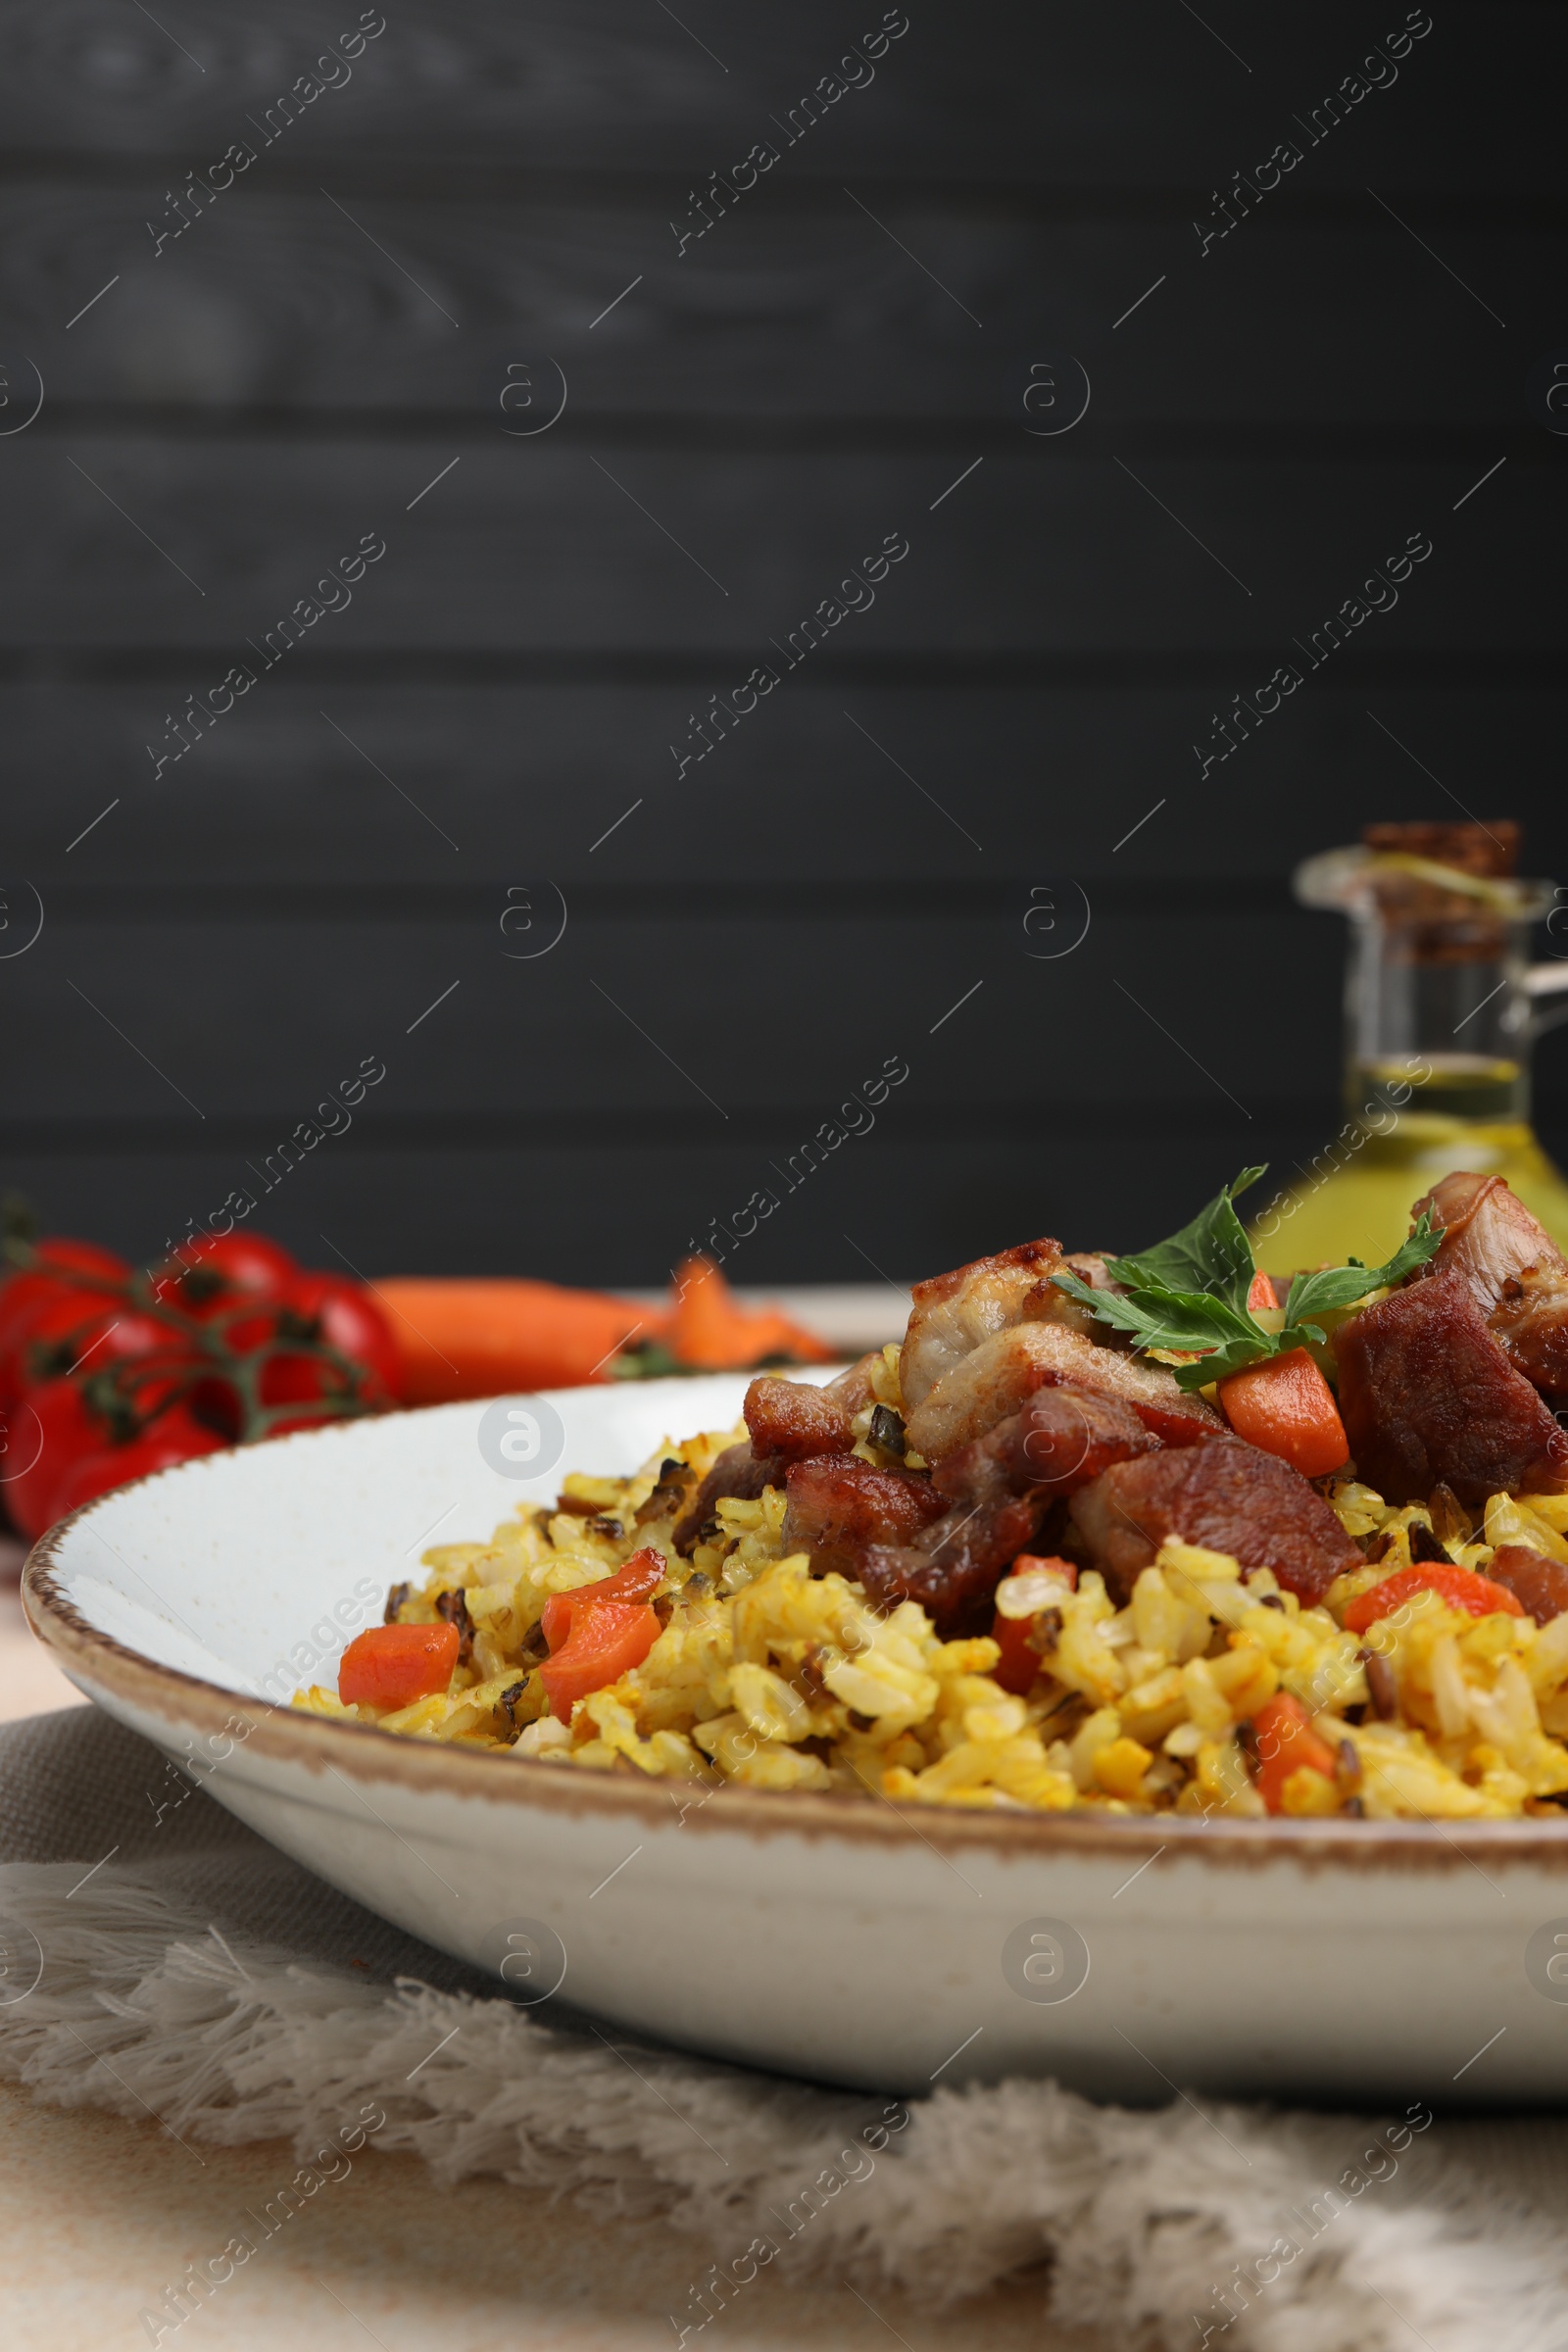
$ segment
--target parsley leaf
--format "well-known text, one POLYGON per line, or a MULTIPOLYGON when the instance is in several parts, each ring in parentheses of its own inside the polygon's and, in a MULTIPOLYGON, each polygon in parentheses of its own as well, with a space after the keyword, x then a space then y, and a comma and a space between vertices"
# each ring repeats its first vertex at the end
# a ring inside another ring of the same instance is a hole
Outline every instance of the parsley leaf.
POLYGON ((1127 1287, 1125 1296, 1096 1290, 1074 1274, 1056 1275, 1053 1283, 1101 1320, 1133 1337, 1139 1348, 1196 1353, 1198 1360, 1173 1367, 1178 1386, 1189 1394, 1249 1365, 1325 1340, 1323 1328, 1305 1318, 1353 1304, 1378 1289, 1395 1286, 1436 1253, 1444 1232, 1425 1211, 1412 1233, 1385 1264, 1372 1269, 1355 1262, 1294 1277, 1281 1332, 1272 1334, 1255 1321, 1246 1305, 1256 1262, 1233 1204, 1234 1198, 1266 1171, 1250 1167, 1171 1239, 1130 1256, 1105 1260, 1111 1278, 1127 1287))
POLYGON ((1287 1332, 1300 1325, 1305 1315, 1334 1310, 1356 1302, 1378 1288, 1394 1287, 1436 1252, 1443 1239, 1444 1227, 1434 1224, 1430 1211, 1425 1209, 1412 1232, 1385 1265, 1370 1269, 1353 1262, 1345 1266, 1298 1274, 1293 1279, 1287 1304, 1287 1332))
POLYGON ((1204 1293, 1181 1293, 1149 1285, 1122 1297, 1095 1290, 1074 1275, 1058 1275, 1054 1282, 1102 1320, 1134 1336, 1141 1346, 1174 1349, 1207 1349, 1242 1339, 1254 1346, 1265 1338, 1250 1318, 1204 1293))
POLYGON ((1111 1276, 1135 1291, 1207 1294, 1243 1312, 1255 1266, 1252 1250, 1233 1204, 1234 1198, 1261 1177, 1264 1167, 1246 1168, 1180 1232, 1148 1250, 1120 1259, 1106 1260, 1111 1276))
POLYGON ((1204 1292, 1181 1292, 1150 1284, 1121 1297, 1095 1290, 1074 1275, 1057 1275, 1053 1282, 1105 1322, 1133 1336, 1140 1348, 1200 1351, 1199 1362, 1173 1367, 1179 1386, 1191 1391, 1272 1350, 1274 1341, 1247 1313, 1204 1292))

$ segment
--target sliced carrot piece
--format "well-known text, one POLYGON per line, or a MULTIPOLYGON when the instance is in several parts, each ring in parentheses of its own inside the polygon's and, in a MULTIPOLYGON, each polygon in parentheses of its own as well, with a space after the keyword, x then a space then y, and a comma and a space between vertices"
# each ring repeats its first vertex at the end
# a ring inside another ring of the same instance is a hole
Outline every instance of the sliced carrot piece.
POLYGON ((1289 1462, 1306 1477, 1319 1477, 1342 1467, 1348 1458, 1348 1443, 1333 1393, 1318 1365, 1304 1347, 1250 1366, 1219 1381, 1217 1395, 1232 1428, 1249 1443, 1289 1462))

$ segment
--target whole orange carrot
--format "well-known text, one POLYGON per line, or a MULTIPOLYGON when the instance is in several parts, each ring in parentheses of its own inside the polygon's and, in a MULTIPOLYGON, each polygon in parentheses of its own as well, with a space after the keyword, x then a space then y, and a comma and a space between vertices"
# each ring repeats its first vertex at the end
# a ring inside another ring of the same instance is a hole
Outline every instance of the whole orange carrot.
POLYGON ((391 1323, 400 1361, 399 1400, 412 1405, 583 1384, 608 1378, 610 1358, 629 1340, 646 1334, 657 1320, 647 1309, 606 1295, 532 1280, 401 1277, 382 1280, 372 1287, 391 1323))

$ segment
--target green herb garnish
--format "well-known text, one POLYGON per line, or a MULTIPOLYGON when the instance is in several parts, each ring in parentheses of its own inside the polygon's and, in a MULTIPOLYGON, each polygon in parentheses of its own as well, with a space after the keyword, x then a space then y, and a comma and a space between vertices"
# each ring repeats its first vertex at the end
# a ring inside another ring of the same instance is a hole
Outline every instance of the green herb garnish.
POLYGON ((1369 1269, 1353 1258, 1347 1265, 1297 1275, 1291 1284, 1283 1329, 1276 1335, 1265 1330, 1248 1309, 1247 1298, 1257 1268, 1250 1245, 1233 1205, 1234 1199, 1267 1172, 1255 1166, 1245 1170, 1177 1234, 1144 1251, 1104 1261, 1112 1279, 1127 1286, 1126 1297, 1096 1291, 1075 1275, 1055 1275, 1053 1282, 1102 1320, 1133 1336, 1141 1348, 1201 1352, 1199 1361, 1174 1367, 1178 1386, 1190 1393, 1248 1365, 1326 1339, 1322 1327, 1304 1318, 1351 1305, 1377 1290, 1396 1284, 1435 1253, 1444 1235, 1427 1210, 1387 1264, 1369 1269))

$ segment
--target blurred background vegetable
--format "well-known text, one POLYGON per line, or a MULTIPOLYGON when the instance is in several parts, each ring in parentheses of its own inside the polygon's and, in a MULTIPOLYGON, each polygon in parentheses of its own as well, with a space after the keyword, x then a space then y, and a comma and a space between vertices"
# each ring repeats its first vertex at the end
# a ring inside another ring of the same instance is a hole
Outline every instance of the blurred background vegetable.
POLYGON ((392 1406, 399 1360, 387 1320, 365 1286, 302 1268, 286 1250, 259 1234, 205 1239, 152 1269, 138 1269, 90 1244, 53 1236, 34 1243, 14 1222, 4 1250, 12 1270, 0 1290, 0 1410, 5 1430, 0 1491, 17 1531, 33 1540, 66 1511, 112 1488, 201 1453, 392 1406))
POLYGON ((13 1526, 29 1540, 93 1495, 203 1452, 386 1408, 679 1371, 829 1360, 835 1351, 778 1311, 743 1310, 715 1264, 699 1256, 684 1263, 664 1307, 539 1282, 403 1278, 372 1285, 303 1267, 279 1244, 257 1232, 204 1238, 145 1271, 92 1244, 56 1236, 34 1242, 14 1206, 0 1299, 0 1492, 13 1526))

